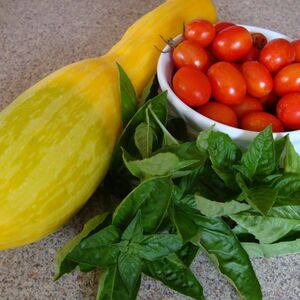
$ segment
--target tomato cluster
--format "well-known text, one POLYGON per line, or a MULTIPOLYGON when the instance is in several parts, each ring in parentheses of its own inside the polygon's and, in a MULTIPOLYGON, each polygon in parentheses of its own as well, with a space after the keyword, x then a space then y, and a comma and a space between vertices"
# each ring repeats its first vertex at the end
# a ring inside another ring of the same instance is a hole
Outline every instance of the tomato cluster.
POLYGON ((196 19, 186 26, 183 36, 183 40, 174 47, 172 53, 173 61, 177 69, 173 77, 173 88, 175 93, 183 102, 192 107, 201 114, 218 122, 231 126, 253 131, 260 131, 271 124, 274 132, 281 132, 285 130, 295 130, 300 129, 300 39, 292 42, 281 38, 274 39, 270 41, 260 32, 250 32, 245 28, 229 22, 220 22, 214 25, 207 20, 196 19))

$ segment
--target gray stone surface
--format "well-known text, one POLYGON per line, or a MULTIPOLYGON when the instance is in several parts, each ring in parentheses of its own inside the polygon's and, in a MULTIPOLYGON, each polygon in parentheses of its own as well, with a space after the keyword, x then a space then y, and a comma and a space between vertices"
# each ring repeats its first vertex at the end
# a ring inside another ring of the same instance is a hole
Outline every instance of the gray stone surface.
MULTIPOLYGON (((141 15, 163 1, 156 0, 43 0, 0 0, 0 104, 1 108, 8 104, 21 92, 46 75, 62 66, 80 59, 101 54, 111 47, 120 37, 126 28, 141 15)), ((98 274, 94 272, 87 274, 74 272, 57 282, 52 282, 53 268, 53 258, 57 250, 70 238, 76 234, 87 219, 101 210, 101 195, 95 195, 85 208, 70 222, 57 232, 34 244, 18 249, 0 252, 0 299, 15 300, 27 300, 65 299, 69 300, 94 299, 98 274)), ((281 1, 277 0, 262 1, 256 0, 215 0, 220 19, 266 27, 299 38, 299 22, 300 0, 281 1)), ((300 254, 273 259, 254 259, 253 264, 262 286, 265 300, 300 300, 300 254)), ((209 300, 222 300, 237 299, 236 293, 218 273, 209 261, 201 254, 193 266, 204 287, 205 294, 209 300)), ((139 299, 147 300, 158 299, 187 299, 180 295, 145 277, 139 295, 139 299)))

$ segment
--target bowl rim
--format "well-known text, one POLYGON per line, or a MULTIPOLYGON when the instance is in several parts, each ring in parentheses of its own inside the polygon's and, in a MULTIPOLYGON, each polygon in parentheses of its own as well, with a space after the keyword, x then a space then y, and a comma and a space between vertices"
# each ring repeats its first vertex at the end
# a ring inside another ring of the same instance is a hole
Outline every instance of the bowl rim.
MULTIPOLYGON (((171 48, 168 44, 163 50, 159 57, 157 68, 157 73, 158 81, 162 91, 167 91, 168 100, 173 107, 182 114, 189 119, 192 117, 192 120, 196 123, 202 122, 204 121, 211 124, 207 128, 213 126, 214 130, 225 132, 233 136, 238 137, 242 141, 247 141, 256 137, 259 132, 246 130, 226 125, 208 118, 201 114, 197 112, 192 108, 185 104, 174 92, 165 75, 165 68, 170 58, 170 53, 171 48)), ((283 34, 265 28, 249 25, 238 24, 236 25, 244 27, 248 30, 254 32, 260 32, 267 35, 274 35, 276 36, 270 39, 283 38, 291 41, 291 38, 283 34)), ((291 138, 300 133, 300 130, 294 130, 292 131, 288 131, 273 133, 274 140, 280 138, 288 134, 291 138)), ((179 41, 182 37, 182 33, 173 39, 175 41, 179 41)))

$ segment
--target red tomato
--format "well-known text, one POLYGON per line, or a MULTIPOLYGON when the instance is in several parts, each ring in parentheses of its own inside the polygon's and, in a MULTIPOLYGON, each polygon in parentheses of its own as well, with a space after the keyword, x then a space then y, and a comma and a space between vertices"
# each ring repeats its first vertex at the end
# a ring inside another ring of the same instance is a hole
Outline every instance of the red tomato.
POLYGON ((259 60, 262 63, 268 68, 270 72, 274 73, 278 71, 285 66, 293 62, 295 57, 295 52, 290 42, 284 39, 280 38, 269 41, 261 51, 259 60))
POLYGON ((239 26, 232 26, 224 29, 217 34, 212 44, 213 53, 219 60, 231 62, 236 61, 240 59, 246 55, 250 50, 252 46, 252 40, 251 35, 248 30, 243 27, 239 26))
POLYGON ((276 93, 281 96, 292 92, 300 92, 300 63, 295 63, 287 66, 280 70, 276 75, 274 79, 274 88, 276 93))
POLYGON ((242 66, 240 64, 236 63, 231 63, 232 66, 236 68, 239 72, 242 72, 242 66))
POLYGON ((296 40, 291 43, 293 48, 295 52, 295 62, 300 62, 300 39, 296 40))
POLYGON ((300 93, 290 93, 281 98, 277 104, 277 109, 276 107, 277 115, 278 117, 287 128, 292 129, 300 129, 300 93))
POLYGON ((253 33, 251 33, 251 35, 253 42, 253 46, 259 50, 263 49, 263 48, 267 43, 267 39, 265 35, 261 33, 257 32, 253 33))
POLYGON ((175 74, 173 78, 173 87, 174 91, 179 98, 185 103, 190 106, 197 106, 202 105, 208 101, 211 96, 211 87, 208 79, 206 75, 202 72, 198 70, 193 67, 181 67, 175 74))
POLYGON ((228 27, 235 26, 235 24, 230 22, 224 22, 222 21, 215 24, 215 29, 216 33, 217 33, 228 27))
POLYGON ((263 105, 266 110, 271 111, 275 108, 277 103, 279 99, 279 97, 272 89, 271 93, 263 97, 259 98, 259 100, 263 105))
POLYGON ((259 59, 260 52, 257 48, 256 49, 253 45, 250 50, 250 51, 238 62, 243 63, 247 61, 258 61, 259 59))
POLYGON ((231 107, 235 112, 238 117, 238 119, 240 119, 246 114, 250 112, 261 111, 263 111, 263 106, 261 102, 257 99, 250 96, 246 95, 242 102, 239 104, 231 106, 231 107))
POLYGON ((238 123, 237 117, 234 111, 228 106, 221 103, 215 102, 210 101, 204 105, 200 106, 196 109, 199 113, 213 120, 233 127, 237 127, 238 123))
POLYGON ((212 23, 207 20, 203 19, 195 19, 187 25, 185 29, 184 36, 187 40, 190 40, 198 42, 202 47, 207 47, 213 40, 215 36, 215 29, 212 23))
POLYGON ((228 105, 233 105, 241 103, 246 94, 246 83, 242 74, 233 64, 226 62, 219 62, 212 65, 209 69, 207 74, 211 84, 212 90, 213 95, 216 100, 228 105))
POLYGON ((214 56, 210 50, 211 49, 206 48, 206 51, 208 55, 208 61, 209 67, 218 61, 214 56))
POLYGON ((265 112, 250 112, 243 117, 240 123, 240 127, 243 129, 253 131, 261 131, 267 127, 267 126, 272 125, 272 131, 275 132, 283 132, 284 128, 280 120, 279 120, 273 115, 269 113, 265 112))
POLYGON ((273 85, 273 79, 270 73, 266 67, 262 64, 256 61, 247 61, 249 62, 245 62, 242 66, 242 72, 244 76, 246 82, 247 90, 248 94, 249 94, 254 97, 262 97, 268 94, 272 91, 273 85))
POLYGON ((177 45, 173 51, 172 55, 173 59, 174 62, 177 68, 180 68, 184 66, 193 66, 200 70, 204 72, 206 72, 209 66, 209 58, 207 53, 205 49, 201 47, 198 43, 192 41, 184 40, 184 41, 177 45))

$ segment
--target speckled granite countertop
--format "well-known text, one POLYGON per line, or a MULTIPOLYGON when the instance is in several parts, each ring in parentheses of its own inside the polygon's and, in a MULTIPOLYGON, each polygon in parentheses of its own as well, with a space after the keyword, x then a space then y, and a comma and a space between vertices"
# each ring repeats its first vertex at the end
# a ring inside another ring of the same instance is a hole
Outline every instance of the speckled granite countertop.
MULTIPOLYGON (((14 99, 18 94, 49 73, 69 63, 103 53, 118 40, 126 28, 141 15, 161 3, 161 0, 13 0, 0 0, 0 103, 1 109, 14 99)), ((100 210, 99 203, 100 195, 95 195, 84 209, 70 222, 60 230, 37 243, 18 249, 0 252, 0 300, 23 300, 66 299, 71 300, 94 299, 97 285, 97 273, 91 273, 84 275, 79 272, 74 272, 57 282, 52 282, 53 268, 53 258, 56 252, 66 241, 77 233, 86 220, 100 210)), ((225 19, 244 24, 251 24, 272 29, 294 37, 300 37, 299 24, 300 0, 271 0, 267 1, 251 0, 215 0, 220 19, 225 19)), ((253 264, 262 286, 265 299, 274 300, 300 300, 300 254, 271 259, 254 259, 253 264)), ((204 286, 205 294, 209 300, 222 300, 237 299, 236 293, 201 253, 193 267, 204 286)), ((147 300, 160 299, 187 299, 145 277, 139 295, 139 299, 147 300)))

